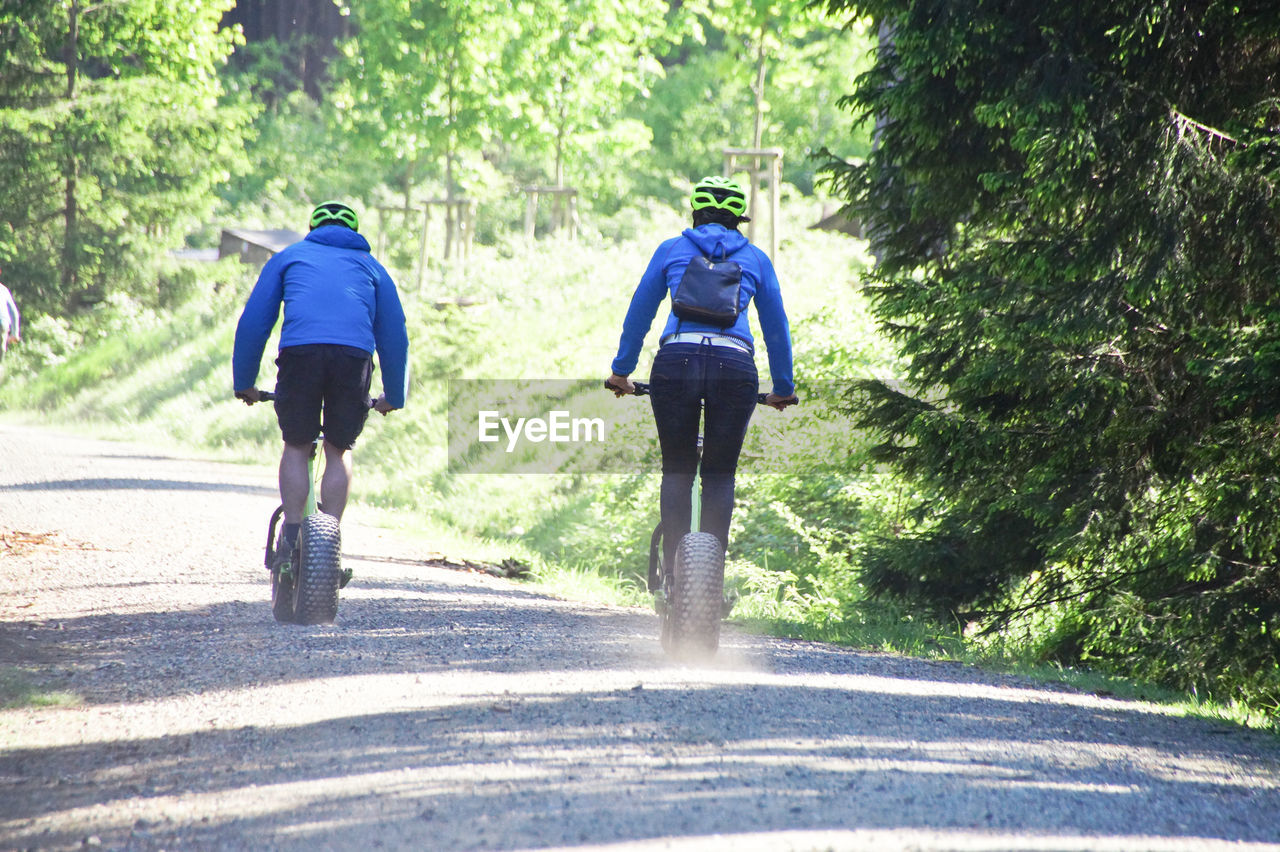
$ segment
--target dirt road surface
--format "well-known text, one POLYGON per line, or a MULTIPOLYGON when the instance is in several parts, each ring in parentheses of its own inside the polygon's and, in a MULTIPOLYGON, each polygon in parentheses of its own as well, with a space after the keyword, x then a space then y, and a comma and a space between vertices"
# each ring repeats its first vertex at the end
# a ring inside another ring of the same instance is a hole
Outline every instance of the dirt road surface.
POLYGON ((0 849, 249 850, 387 849, 746 850, 1125 850, 1280 849, 1280 742, 1269 735, 1179 716, 1159 706, 1075 693, 961 666, 730 633, 714 665, 692 669, 663 659, 651 612, 590 606, 543 597, 507 580, 431 566, 424 546, 362 524, 357 506, 344 522, 344 560, 357 571, 333 626, 301 627, 274 623, 261 559, 266 518, 277 502, 272 460, 248 467, 15 426, 0 426, 0 676, 11 703, 0 711, 0 849))

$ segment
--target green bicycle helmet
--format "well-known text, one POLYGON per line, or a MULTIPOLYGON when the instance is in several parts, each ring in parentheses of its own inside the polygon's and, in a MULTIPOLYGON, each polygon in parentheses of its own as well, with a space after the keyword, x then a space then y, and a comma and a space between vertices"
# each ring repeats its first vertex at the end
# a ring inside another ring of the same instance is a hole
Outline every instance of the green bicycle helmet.
POLYGON ((310 218, 310 229, 314 229, 323 225, 336 224, 347 227, 354 231, 358 231, 358 219, 354 210, 346 204, 335 201, 329 201, 320 204, 313 209, 310 218))
POLYGON ((747 208, 746 194, 741 185, 732 179, 716 176, 703 177, 694 187, 690 200, 693 211, 710 208, 726 211, 745 220, 747 208))

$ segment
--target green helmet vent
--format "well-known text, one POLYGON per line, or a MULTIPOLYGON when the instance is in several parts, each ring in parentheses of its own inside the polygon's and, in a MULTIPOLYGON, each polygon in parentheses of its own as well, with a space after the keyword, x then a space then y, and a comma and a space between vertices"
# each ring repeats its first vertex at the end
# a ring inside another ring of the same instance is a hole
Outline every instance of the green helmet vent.
POLYGON ((713 208, 727 211, 737 216, 744 216, 747 209, 746 195, 741 185, 732 179, 715 176, 709 176, 702 179, 695 185, 691 197, 691 208, 696 211, 706 208, 713 208))
POLYGON ((346 204, 330 200, 319 205, 312 211, 309 224, 312 229, 328 224, 338 224, 349 228, 354 231, 358 231, 358 219, 354 210, 346 204))

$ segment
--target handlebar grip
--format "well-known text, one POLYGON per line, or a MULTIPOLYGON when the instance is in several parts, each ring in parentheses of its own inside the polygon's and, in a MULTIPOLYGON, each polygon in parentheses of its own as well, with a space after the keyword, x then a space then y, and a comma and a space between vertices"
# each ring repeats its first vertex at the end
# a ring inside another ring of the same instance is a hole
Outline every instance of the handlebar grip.
MULTIPOLYGON (((641 396, 649 395, 650 391, 650 384, 639 382, 633 382, 633 387, 635 388, 634 395, 641 396)), ((609 383, 607 379, 602 383, 605 389, 616 393, 620 389, 609 383)))

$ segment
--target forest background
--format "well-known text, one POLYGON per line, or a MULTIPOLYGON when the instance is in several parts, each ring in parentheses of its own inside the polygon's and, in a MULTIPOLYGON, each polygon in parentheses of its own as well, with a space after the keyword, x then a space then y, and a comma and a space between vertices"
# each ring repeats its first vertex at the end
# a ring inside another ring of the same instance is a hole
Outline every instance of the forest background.
POLYGON ((792 317, 804 414, 759 424, 814 452, 787 454, 787 473, 746 471, 729 559, 739 618, 783 632, 899 650, 1090 668, 1190 691, 1271 723, 1280 707, 1277 428, 1280 418, 1276 172, 1280 154, 1280 19, 1266 2, 1016 4, 963 0, 859 2, 533 0, 198 2, 5 0, 0 16, 0 264, 26 315, 23 343, 4 360, 0 404, 7 413, 154 433, 242 458, 270 460, 277 440, 271 418, 228 400, 230 333, 253 272, 235 260, 192 262, 227 227, 296 228, 316 201, 353 198, 404 290, 415 344, 413 406, 373 426, 360 454, 362 497, 419 528, 434 544, 526 563, 546 582, 589 583, 637 600, 656 500, 654 475, 474 476, 450 464, 444 444, 450 380, 593 376, 606 369, 626 300, 656 241, 679 230, 690 181, 719 170, 723 148, 776 146, 784 150, 777 262, 792 317), (465 241, 436 229, 422 255, 419 219, 393 211, 433 202, 475 204, 465 241), (526 236, 527 186, 576 189, 577 237, 544 199, 526 236), (840 203, 871 240, 807 229, 840 203))

